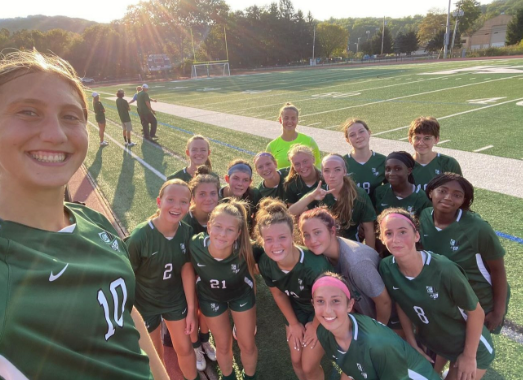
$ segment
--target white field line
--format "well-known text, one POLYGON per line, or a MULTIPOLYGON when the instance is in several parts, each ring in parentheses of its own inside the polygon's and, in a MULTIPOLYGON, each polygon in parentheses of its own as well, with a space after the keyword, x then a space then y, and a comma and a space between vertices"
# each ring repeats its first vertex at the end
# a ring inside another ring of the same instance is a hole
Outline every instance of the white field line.
POLYGON ((327 127, 324 129, 332 129, 340 127, 339 125, 335 125, 333 126, 327 127))
POLYGON ((315 122, 317 123, 313 123, 306 126, 309 127, 316 125, 321 124, 321 122, 315 122))
POLYGON ((458 86, 423 92, 394 98, 386 99, 374 102, 367 103, 363 104, 340 108, 332 110, 323 111, 309 114, 303 115, 303 117, 316 115, 323 114, 354 108, 362 107, 370 105, 378 104, 411 97, 424 95, 431 94, 444 91, 451 90, 484 84, 487 83, 516 78, 521 77, 521 74, 516 76, 496 79, 488 81, 484 81, 479 83, 474 83, 458 86))
MULTIPOLYGON (((381 90, 386 88, 407 85, 423 82, 429 81, 438 80, 445 77, 433 77, 426 79, 419 79, 421 80, 405 83, 400 83, 392 84, 384 86, 375 87, 360 89, 355 89, 351 88, 350 92, 360 92, 376 90, 381 90)), ((315 101, 323 98, 312 97, 311 95, 307 95, 302 98, 293 98, 294 102, 298 101, 300 102, 311 101, 315 101)), ((251 107, 243 108, 243 110, 247 110, 255 108, 257 109, 261 107, 270 107, 282 104, 280 103, 265 104, 262 106, 255 106, 251 107)), ((322 88, 322 93, 324 89, 325 89, 349 84, 353 86, 359 83, 351 83, 346 82, 341 84, 333 86, 329 86, 322 88)), ((309 91, 312 90, 309 89, 297 91, 291 94, 293 95, 298 92, 309 91)), ((231 113, 235 111, 231 109, 232 110, 226 110, 221 112, 231 113)), ((309 114, 303 116, 315 115, 317 114, 309 114)), ((358 107, 357 105, 352 107, 358 107)), ((325 111, 328 112, 333 112, 331 111, 325 111)), ((344 107, 340 109, 345 109, 344 107)), ((361 83, 365 82, 360 82, 361 83)))
POLYGON ((404 137, 399 139, 400 141, 407 140, 409 139, 408 135, 407 137, 404 137))
POLYGON ((475 150, 472 151, 474 152, 479 152, 490 149, 494 147, 493 145, 489 145, 475 150))
POLYGON ((445 140, 438 142, 437 146, 438 144, 438 146, 445 143, 452 141, 450 140, 445 140))
MULTIPOLYGON (((166 176, 157 170, 145 161, 143 159, 121 144, 115 139, 111 136, 109 134, 105 133, 104 135, 108 138, 117 146, 128 153, 143 166, 147 169, 154 173, 157 176, 164 181, 166 180, 166 176)), ((90 125, 97 130, 99 130, 99 128, 91 122, 89 122, 90 125)), ((102 149, 104 148, 99 148, 102 149)))
MULTIPOLYGON (((518 98, 520 99, 516 99, 496 104, 486 106, 465 111, 450 115, 440 117, 436 117, 436 119, 441 120, 461 115, 478 111, 485 109, 502 105, 513 102, 516 102, 520 100, 523 100, 523 98, 518 98)), ((376 133, 372 134, 375 136, 404 129, 409 128, 409 126, 402 126, 404 127, 400 127, 389 130, 376 133)))

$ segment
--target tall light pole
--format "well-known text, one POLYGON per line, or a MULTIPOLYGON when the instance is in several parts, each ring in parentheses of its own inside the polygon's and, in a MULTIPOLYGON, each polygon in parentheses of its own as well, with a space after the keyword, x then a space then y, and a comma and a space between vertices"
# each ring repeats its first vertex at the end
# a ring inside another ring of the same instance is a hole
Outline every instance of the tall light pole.
POLYGON ((384 45, 384 34, 386 22, 385 20, 385 16, 384 15, 383 20, 382 34, 381 49, 381 54, 379 55, 383 55, 384 45))
POLYGON ((449 39, 450 25, 450 14, 451 4, 451 0, 449 0, 448 11, 447 16, 446 29, 444 41, 444 54, 443 58, 445 59, 447 58, 448 50, 449 39))

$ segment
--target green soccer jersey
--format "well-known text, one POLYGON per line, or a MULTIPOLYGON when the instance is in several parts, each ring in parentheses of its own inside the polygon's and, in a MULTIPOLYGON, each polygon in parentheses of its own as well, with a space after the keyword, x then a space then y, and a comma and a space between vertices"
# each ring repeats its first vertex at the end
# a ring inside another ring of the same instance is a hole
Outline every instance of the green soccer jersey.
POLYGON ((103 105, 100 101, 96 101, 98 102, 94 102, 93 108, 95 113, 95 119, 96 121, 101 123, 105 122, 105 109, 103 105))
MULTIPOLYGON (((258 207, 258 205, 262 197, 258 189, 249 186, 249 190, 243 196, 242 200, 247 202, 249 206, 247 212, 247 222, 250 230, 253 228, 254 220, 258 207)), ((219 191, 220 204, 224 198, 224 191, 225 187, 221 187, 219 191)))
POLYGON ((438 253, 445 256, 462 267, 467 275, 470 284, 477 296, 483 309, 487 313, 493 310, 493 298, 492 283, 489 271, 485 261, 501 259, 506 253, 491 226, 476 213, 459 210, 456 221, 444 229, 439 231, 434 225, 433 218, 433 208, 428 208, 422 211, 420 218, 421 232, 421 241, 424 248, 438 253))
POLYGON ((319 178, 315 183, 310 186, 307 185, 299 175, 294 177, 290 182, 284 185, 284 197, 289 204, 293 204, 300 200, 303 196, 312 191, 318 186, 319 178))
POLYGON ((151 110, 147 105, 148 102, 150 105, 150 98, 147 92, 142 90, 142 91, 138 93, 137 98, 137 109, 140 115, 146 115, 151 114, 151 110))
MULTIPOLYGON (((376 219, 376 213, 373 205, 366 191, 360 187, 356 187, 357 197, 354 202, 350 223, 350 227, 346 228, 340 228, 337 235, 355 241, 359 241, 358 236, 358 228, 361 223, 375 221, 376 219)), ((308 206, 309 210, 319 206, 325 205, 328 209, 333 210, 336 204, 337 200, 332 194, 327 194, 325 198, 321 201, 313 201, 308 206)), ((327 190, 329 189, 327 185, 322 185, 322 188, 327 190)))
MULTIPOLYGON (((139 334, 135 327, 130 313, 135 299, 135 278, 128 256, 127 248, 107 219, 100 214, 82 205, 68 203, 64 205, 74 224, 60 232, 50 232, 7 221, 0 220, 0 354, 30 380, 49 379, 152 379, 147 358, 138 345, 139 334)), ((10 370, 0 364, 0 378, 12 379, 10 370)))
POLYGON ((284 182, 285 178, 288 174, 290 168, 286 167, 288 168, 284 168, 277 170, 280 176, 280 180, 277 186, 273 188, 267 188, 264 184, 264 180, 259 184, 257 188, 260 193, 261 198, 270 197, 277 198, 285 202, 286 201, 285 197, 284 182))
POLYGON ((189 211, 184 218, 183 221, 184 222, 190 226, 191 226, 193 231, 192 230, 193 235, 199 234, 199 233, 203 232, 207 233, 207 225, 201 225, 198 221, 194 216, 191 211, 189 211))
POLYGON ((276 262, 270 259, 265 253, 261 255, 258 265, 260 272, 264 279, 268 287, 275 287, 288 295, 293 309, 314 314, 314 309, 311 302, 312 296, 312 285, 319 275, 327 271, 333 271, 333 268, 323 255, 316 256, 314 253, 303 247, 298 247, 300 254, 299 260, 291 271, 286 273, 279 268, 276 262))
POLYGON ((211 256, 208 249, 209 243, 209 237, 206 233, 201 233, 192 237, 190 245, 191 257, 191 261, 198 277, 197 282, 197 289, 198 297, 210 302, 228 302, 243 297, 253 290, 254 285, 253 280, 248 271, 247 263, 235 252, 225 259, 220 261, 211 256))
POLYGON ((131 122, 131 119, 129 113, 129 104, 126 99, 122 98, 118 98, 116 101, 117 108, 120 119, 123 122, 131 122))
POLYGON ((291 141, 287 141, 283 140, 281 136, 271 141, 266 147, 266 151, 272 154, 276 160, 278 169, 291 166, 291 164, 288 158, 288 153, 292 146, 299 144, 307 146, 312 149, 315 160, 315 166, 319 168, 321 164, 321 158, 319 149, 317 144, 313 138, 301 133, 297 133, 296 139, 291 141))
POLYGON ((174 237, 170 239, 165 237, 154 225, 150 220, 138 225, 132 232, 127 242, 132 266, 136 276, 136 306, 139 312, 145 317, 157 315, 167 312, 186 302, 181 274, 183 266, 190 261, 188 249, 190 240, 193 234, 191 227, 181 221, 174 237))
MULTIPOLYGON (((183 167, 185 168, 179 170, 172 174, 167 177, 166 180, 176 179, 180 179, 187 183, 189 183, 192 178, 193 178, 189 173, 187 170, 187 167, 183 167)), ((208 174, 210 174, 218 178, 219 178, 219 175, 213 172, 212 172, 208 174)))
POLYGON ((450 172, 462 175, 461 168, 457 160, 452 157, 438 153, 434 159, 429 163, 425 165, 422 165, 416 162, 412 172, 416 185, 423 190, 425 190, 427 185, 432 179, 438 175, 446 172, 450 172))
POLYGON ((433 205, 432 204, 423 189, 417 188, 415 190, 412 194, 405 198, 399 199, 394 193, 390 184, 384 184, 377 188, 375 194, 375 206, 378 215, 385 209, 393 207, 403 208, 418 218, 422 210, 433 205))
MULTIPOLYGON (((424 265, 420 274, 414 278, 407 278, 400 271, 394 257, 390 256, 383 259, 380 264, 379 269, 386 287, 391 297, 401 308, 416 327, 417 334, 421 342, 433 351, 454 362, 464 349, 466 334, 466 311, 476 310, 478 299, 468 282, 466 277, 460 267, 442 255, 434 254, 428 251, 423 251, 424 265)), ((484 325, 478 352, 486 350, 494 357, 494 351, 490 334, 484 325)))
POLYGON ((363 164, 358 162, 349 154, 347 154, 343 157, 345 161, 348 175, 353 179, 357 186, 363 188, 372 199, 376 188, 382 184, 385 180, 385 166, 386 156, 373 151, 369 160, 363 164))
POLYGON ((333 334, 319 324, 317 331, 317 337, 327 356, 336 362, 344 374, 355 380, 404 380, 408 379, 419 380, 441 380, 426 359, 404 340, 386 326, 369 317, 358 314, 349 314, 352 324, 352 339, 348 351, 344 352, 338 344, 333 334))

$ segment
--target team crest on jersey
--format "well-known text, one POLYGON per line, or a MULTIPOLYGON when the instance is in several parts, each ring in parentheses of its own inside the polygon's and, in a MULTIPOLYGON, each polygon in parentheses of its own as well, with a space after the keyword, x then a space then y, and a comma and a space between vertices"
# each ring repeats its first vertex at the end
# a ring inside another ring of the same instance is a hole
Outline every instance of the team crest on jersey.
POLYGON ((357 363, 357 367, 361 374, 364 379, 366 379, 368 376, 366 372, 365 373, 364 369, 360 363, 357 363))
POLYGON ((183 254, 186 254, 186 248, 184 243, 180 243, 180 248, 183 254))
POLYGON ((303 281, 302 279, 298 278, 298 282, 300 290, 301 291, 303 291, 304 290, 303 281))
POLYGON ((380 173, 375 169, 377 168, 372 168, 372 172, 374 176, 379 176, 380 173))
POLYGON ((435 292, 434 288, 431 286, 426 286, 427 293, 428 293, 430 297, 434 300, 436 300, 439 296, 438 292, 435 292))
POLYGON ((111 248, 116 251, 120 251, 119 248, 118 240, 115 239, 111 245, 111 248))
POLYGON ((231 271, 235 274, 239 273, 240 269, 238 264, 231 264, 231 271))
POLYGON ((435 169, 435 174, 437 175, 441 174, 441 171, 439 169, 435 169))
POLYGON ((108 232, 104 231, 100 233, 99 232, 99 236, 103 242, 109 244, 114 240, 114 236, 108 232))
POLYGON ((212 311, 217 312, 219 309, 220 308, 219 305, 214 304, 216 303, 211 303, 210 306, 212 310, 212 311))
POLYGON ((453 251, 457 251, 459 248, 459 244, 456 240, 452 239, 450 241, 450 249, 453 251))

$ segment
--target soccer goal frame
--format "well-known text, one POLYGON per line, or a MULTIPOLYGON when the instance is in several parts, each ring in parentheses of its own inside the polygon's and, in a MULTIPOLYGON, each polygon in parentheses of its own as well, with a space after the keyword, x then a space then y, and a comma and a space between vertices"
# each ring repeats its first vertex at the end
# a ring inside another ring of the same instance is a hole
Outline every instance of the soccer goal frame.
POLYGON ((209 62, 196 62, 192 65, 191 74, 191 78, 196 79, 201 78, 205 78, 226 76, 230 76, 230 72, 229 61, 213 61, 209 62))

